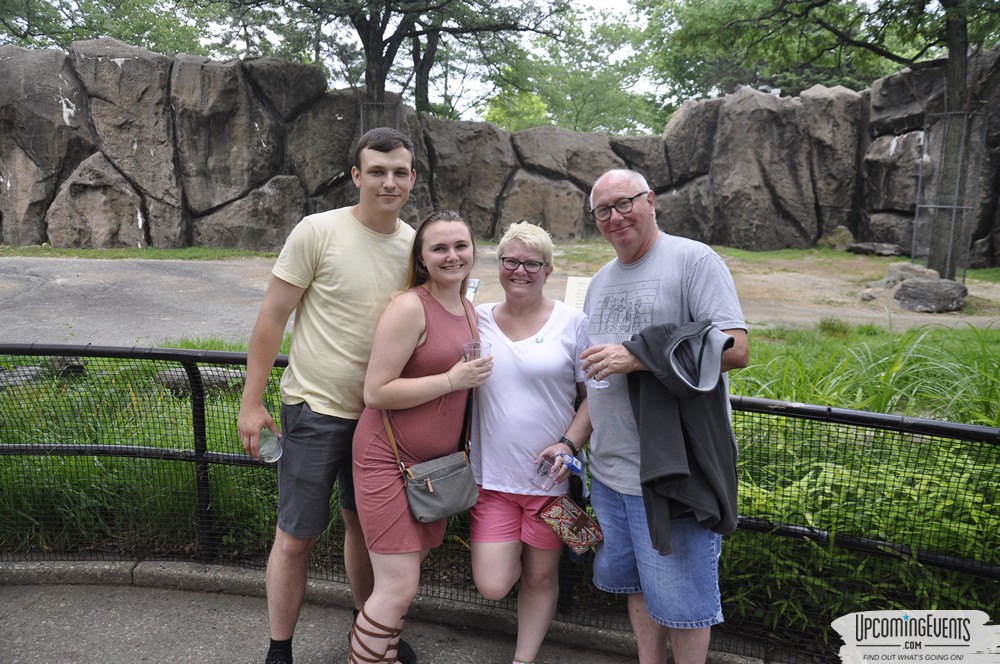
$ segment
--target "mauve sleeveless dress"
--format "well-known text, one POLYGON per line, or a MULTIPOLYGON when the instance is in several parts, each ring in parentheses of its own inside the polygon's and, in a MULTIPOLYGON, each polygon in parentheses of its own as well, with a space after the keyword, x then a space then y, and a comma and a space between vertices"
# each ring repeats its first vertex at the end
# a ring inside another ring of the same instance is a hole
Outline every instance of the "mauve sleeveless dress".
MULTIPOLYGON (((366 408, 361 415, 353 440, 353 468, 356 500, 367 548, 371 551, 382 554, 415 552, 439 546, 443 540, 447 519, 425 524, 415 520, 410 512, 402 479, 382 421, 381 410, 366 408)), ((408 466, 456 452, 469 390, 460 390, 409 409, 390 411, 389 415, 401 459, 408 466)), ((473 338, 466 315, 455 316, 443 308, 421 285, 413 289, 422 302, 427 326, 425 342, 417 347, 402 371, 402 377, 416 377, 444 373, 462 357, 462 345, 473 338)), ((474 326, 476 322, 474 310, 463 296, 463 301, 474 326)))

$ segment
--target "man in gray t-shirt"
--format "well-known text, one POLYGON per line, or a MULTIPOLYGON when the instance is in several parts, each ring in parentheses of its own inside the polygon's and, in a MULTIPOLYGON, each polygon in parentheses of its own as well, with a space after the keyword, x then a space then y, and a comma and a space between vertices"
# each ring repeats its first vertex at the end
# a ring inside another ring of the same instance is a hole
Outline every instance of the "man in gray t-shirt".
POLYGON ((707 658, 711 625, 723 621, 718 588, 718 553, 721 549, 721 536, 699 525, 694 518, 674 518, 671 554, 661 556, 650 539, 640 484, 640 441, 626 379, 628 373, 649 370, 622 344, 651 326, 708 320, 735 340, 722 356, 722 371, 747 366, 748 354, 746 327, 731 274, 721 258, 706 244, 661 233, 655 219, 654 196, 642 174, 626 170, 611 170, 600 177, 592 188, 590 203, 600 233, 615 249, 617 256, 593 277, 585 301, 591 345, 582 355, 587 376, 609 381, 607 389, 588 389, 589 410, 594 429, 591 438, 592 503, 606 536, 595 561, 594 582, 600 589, 628 595, 629 614, 636 637, 640 664, 665 661, 668 641, 678 662, 699 662, 707 658))

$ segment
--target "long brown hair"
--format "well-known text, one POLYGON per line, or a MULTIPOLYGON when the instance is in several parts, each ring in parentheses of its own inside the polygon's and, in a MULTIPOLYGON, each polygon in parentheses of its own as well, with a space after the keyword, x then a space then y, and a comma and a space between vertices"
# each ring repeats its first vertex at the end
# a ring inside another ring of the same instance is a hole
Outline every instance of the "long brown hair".
MULTIPOLYGON (((425 231, 431 224, 441 222, 456 222, 464 224, 469 231, 474 257, 476 250, 475 240, 470 226, 456 211, 445 209, 432 211, 425 216, 417 229, 411 249, 407 284, 409 289, 424 284, 429 280, 429 275, 426 267, 421 260, 425 231)), ((462 281, 461 290, 464 297, 468 284, 468 276, 462 281)))

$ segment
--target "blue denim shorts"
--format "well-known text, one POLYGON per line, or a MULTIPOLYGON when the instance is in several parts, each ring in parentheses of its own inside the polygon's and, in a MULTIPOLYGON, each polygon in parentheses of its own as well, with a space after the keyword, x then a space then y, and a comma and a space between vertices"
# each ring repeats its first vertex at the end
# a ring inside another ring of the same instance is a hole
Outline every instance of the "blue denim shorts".
POLYGON ((594 567, 594 585, 603 591, 620 594, 642 593, 650 615, 658 624, 677 629, 694 629, 708 627, 723 622, 718 576, 718 565, 722 542, 722 536, 700 526, 695 518, 674 519, 671 524, 671 554, 660 555, 650 538, 642 496, 623 495, 593 479, 591 485, 591 502, 604 536, 604 541, 597 549, 594 567))
POLYGON ((283 452, 277 463, 278 485, 278 512, 277 525, 286 533, 300 539, 309 539, 319 536, 329 526, 333 486, 337 483, 339 507, 356 512, 354 492, 352 459, 353 437, 357 421, 317 413, 303 402, 291 405, 283 404, 281 410, 283 452))

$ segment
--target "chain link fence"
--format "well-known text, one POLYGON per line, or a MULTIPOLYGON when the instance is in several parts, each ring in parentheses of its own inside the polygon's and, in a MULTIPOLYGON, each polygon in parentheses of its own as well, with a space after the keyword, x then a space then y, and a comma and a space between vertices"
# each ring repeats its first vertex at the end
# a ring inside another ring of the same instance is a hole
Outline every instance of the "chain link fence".
MULTIPOLYGON (((775 661, 836 661, 840 640, 829 624, 851 612, 892 609, 978 609, 1000 618, 1000 430, 733 396, 734 424, 740 444, 740 529, 725 539, 720 571, 726 623, 713 631, 713 649, 775 661)), ((0 344, 0 562, 43 560, 185 560, 263 570, 274 531, 276 488, 274 468, 245 456, 235 428, 247 357, 244 353, 101 347, 0 344)), ((467 516, 452 518, 444 545, 432 553, 423 570, 420 594, 452 602, 485 605, 514 616, 514 599, 490 603, 475 592, 469 561, 467 516)), ((566 556, 562 561, 560 601, 556 621, 629 632, 624 600, 596 591, 590 582, 592 555, 566 556)), ((342 560, 342 525, 335 509, 329 527, 314 550, 310 578, 346 583, 342 560)), ((286 359, 280 356, 265 395, 271 405, 279 402, 278 380, 286 359)))
POLYGON ((930 266, 939 266, 942 278, 964 280, 969 265, 973 231, 976 224, 976 214, 979 201, 982 162, 986 148, 986 119, 984 115, 968 112, 928 114, 918 169, 917 194, 913 227, 912 258, 926 260, 930 266))
POLYGON ((362 98, 359 102, 359 119, 360 133, 363 134, 369 130, 379 127, 388 127, 394 129, 400 129, 401 104, 397 102, 391 102, 379 103, 366 101, 362 98))

